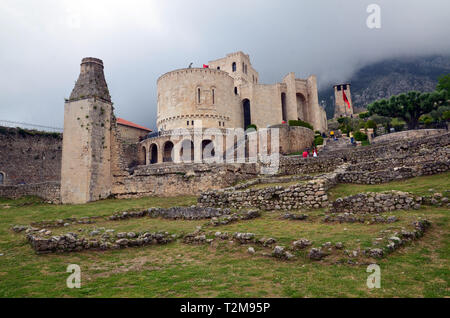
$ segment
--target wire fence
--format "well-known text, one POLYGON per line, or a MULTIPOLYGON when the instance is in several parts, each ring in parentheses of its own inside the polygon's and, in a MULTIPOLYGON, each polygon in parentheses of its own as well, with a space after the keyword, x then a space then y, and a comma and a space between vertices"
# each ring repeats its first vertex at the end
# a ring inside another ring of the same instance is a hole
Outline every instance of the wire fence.
POLYGON ((63 132, 63 128, 45 126, 41 125, 27 123, 4 120, 0 119, 0 126, 13 128, 17 128, 18 127, 24 129, 41 131, 48 132, 56 132, 61 133, 63 132))

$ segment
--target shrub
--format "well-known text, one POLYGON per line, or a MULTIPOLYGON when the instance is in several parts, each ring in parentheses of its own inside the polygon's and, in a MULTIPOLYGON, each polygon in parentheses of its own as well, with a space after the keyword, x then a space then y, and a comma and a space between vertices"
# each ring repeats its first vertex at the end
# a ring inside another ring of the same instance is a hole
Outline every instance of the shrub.
POLYGON ((322 136, 318 135, 316 137, 315 135, 314 142, 315 146, 322 145, 324 140, 322 136))
POLYGON ((257 126, 254 124, 249 124, 246 128, 246 130, 255 130, 256 131, 257 130, 257 126))
POLYGON ((377 122, 376 124, 375 120, 368 120, 365 125, 365 128, 369 128, 376 129, 377 127, 377 122))
POLYGON ((442 116, 444 120, 449 121, 450 121, 450 109, 449 111, 445 111, 443 114, 443 116, 442 116))
POLYGON ((359 114, 358 113, 358 117, 362 119, 366 119, 366 118, 370 117, 370 116, 369 112, 364 112, 359 114))
POLYGON ((289 120, 289 126, 299 126, 308 128, 312 130, 314 130, 312 125, 308 123, 301 120, 289 120))
POLYGON ((356 141, 364 141, 368 140, 368 136, 365 134, 359 131, 358 131, 354 133, 354 137, 356 141))

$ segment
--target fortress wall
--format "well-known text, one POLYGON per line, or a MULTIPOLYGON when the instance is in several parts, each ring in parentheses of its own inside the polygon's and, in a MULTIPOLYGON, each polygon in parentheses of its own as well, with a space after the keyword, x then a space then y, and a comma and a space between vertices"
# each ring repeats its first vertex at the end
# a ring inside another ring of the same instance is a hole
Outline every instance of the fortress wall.
POLYGON ((188 164, 178 165, 167 163, 148 166, 140 166, 135 170, 133 175, 115 175, 112 190, 112 194, 118 198, 127 198, 149 196, 155 195, 160 196, 195 195, 210 189, 218 189, 232 185, 239 181, 251 178, 256 177, 259 172, 259 167, 255 164, 188 164))
POLYGON ((1 147, 0 156, 0 170, 4 175, 4 185, 14 185, 22 183, 28 184, 47 181, 60 181, 61 175, 62 135, 52 133, 38 132, 32 135, 21 129, 0 127, 0 143, 1 147))
POLYGON ((26 196, 36 196, 41 198, 51 203, 60 203, 60 181, 49 181, 47 182, 35 183, 31 184, 17 185, 10 185, 0 186, 0 197, 4 198, 13 199, 17 199, 26 196))
POLYGON ((190 69, 182 69, 167 73, 160 77, 157 82, 158 90, 158 112, 157 121, 158 129, 169 130, 179 128, 192 128, 192 120, 197 121, 201 120, 204 128, 221 128, 218 122, 224 122, 226 128, 235 127, 237 118, 236 114, 239 110, 240 103, 239 96, 234 94, 234 80, 225 72, 214 69, 206 69, 192 68, 190 69), (200 101, 198 98, 198 89, 200 89, 200 101))
POLYGON ((265 128, 269 126, 274 125, 281 124, 282 120, 281 93, 279 85, 253 85, 252 95, 250 98, 251 118, 251 122, 259 128, 265 128))

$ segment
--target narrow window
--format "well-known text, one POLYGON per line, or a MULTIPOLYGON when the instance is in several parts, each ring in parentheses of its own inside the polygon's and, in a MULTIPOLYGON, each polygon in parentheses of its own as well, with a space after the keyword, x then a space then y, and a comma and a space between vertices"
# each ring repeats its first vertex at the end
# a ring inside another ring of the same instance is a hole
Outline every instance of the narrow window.
POLYGON ((233 62, 232 65, 232 72, 236 72, 236 62, 233 62))
POLYGON ((187 121, 187 126, 189 126, 189 121, 187 121))
POLYGON ((4 178, 5 180, 4 173, 2 172, 0 172, 0 185, 3 185, 4 183, 4 178))
POLYGON ((219 128, 221 126, 221 122, 219 120, 219 128))
POLYGON ((347 89, 347 85, 343 85, 343 90, 346 90, 347 89))
POLYGON ((212 103, 215 104, 215 89, 212 89, 212 103))
POLYGON ((197 90, 197 97, 198 103, 201 103, 201 91, 199 87, 197 90))
POLYGON ((235 95, 238 95, 238 91, 237 87, 234 87, 234 91, 235 95))
POLYGON ((219 67, 218 65, 217 70, 220 70, 220 66, 219 67))
POLYGON ((192 127, 194 125, 194 121, 192 119, 191 123, 192 127))
POLYGON ((242 64, 242 70, 245 74, 245 65, 243 61, 242 64))

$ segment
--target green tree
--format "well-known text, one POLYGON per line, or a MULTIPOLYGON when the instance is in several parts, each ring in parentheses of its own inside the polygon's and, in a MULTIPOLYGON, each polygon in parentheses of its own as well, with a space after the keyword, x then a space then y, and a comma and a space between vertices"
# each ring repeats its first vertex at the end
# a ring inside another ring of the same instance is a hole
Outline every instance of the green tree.
POLYGON ((387 100, 383 99, 376 101, 368 106, 368 111, 372 114, 376 114, 389 117, 397 117, 403 119, 408 125, 408 129, 415 129, 418 125, 420 116, 429 113, 433 110, 446 103, 446 90, 429 93, 422 93, 414 91, 393 96, 387 100))
POLYGON ((445 90, 447 94, 447 98, 450 98, 450 74, 445 74, 447 75, 443 75, 438 78, 438 83, 436 89, 437 91, 441 91, 445 90))

